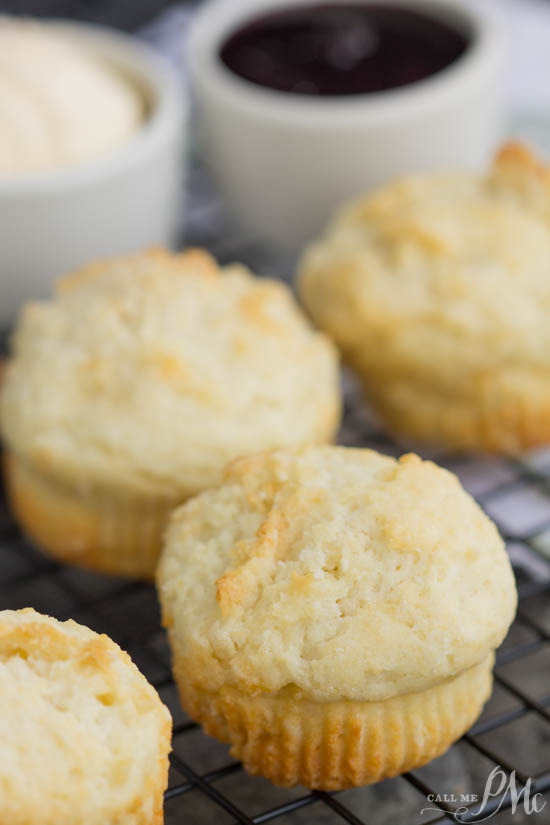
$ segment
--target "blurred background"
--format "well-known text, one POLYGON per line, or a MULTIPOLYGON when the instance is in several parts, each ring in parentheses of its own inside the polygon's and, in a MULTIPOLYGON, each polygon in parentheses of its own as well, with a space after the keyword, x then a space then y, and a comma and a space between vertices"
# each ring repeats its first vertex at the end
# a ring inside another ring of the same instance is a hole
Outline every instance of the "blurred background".
MULTIPOLYGON (((500 20, 511 37, 507 85, 510 97, 514 102, 539 105, 543 103, 550 108, 550 85, 547 81, 550 68, 550 0, 464 0, 464 5, 468 4, 485 9, 500 20)), ((30 15, 40 17, 64 17, 110 25, 127 31, 141 34, 144 26, 146 37, 148 27, 155 24, 160 25, 165 44, 173 45, 181 30, 187 16, 203 4, 203 0, 185 0, 175 3, 167 0, 48 0, 3 0, 0 4, 0 12, 19 15, 30 15)))
MULTIPOLYGON (((550 0, 464 0, 464 4, 469 4, 484 9, 499 20, 510 37, 506 85, 510 101, 522 107, 539 109, 545 106, 550 112, 550 85, 547 81, 550 73, 550 0)), ((161 49, 171 51, 173 57, 177 57, 175 48, 189 15, 203 4, 204 0, 185 0, 175 3, 168 0, 83 0, 3 0, 0 4, 0 12, 18 15, 30 15, 38 17, 62 17, 105 24, 155 39, 161 49)), ((546 138, 546 146, 550 149, 550 134, 546 138)))
MULTIPOLYGON (((9 0, 0 4, 1 11, 11 14, 31 15, 41 17, 70 17, 81 20, 92 21, 114 26, 131 31, 150 21, 165 9, 175 5, 167 0, 95 0, 91 2, 84 0, 9 0)), ((194 1, 184 5, 195 5, 194 1)))
MULTIPOLYGON (((502 83, 506 104, 506 136, 526 139, 544 153, 550 155, 550 68, 550 0, 464 0, 464 5, 469 4, 483 10, 496 20, 504 33, 507 43, 506 65, 502 83)), ((176 68, 180 82, 185 83, 184 43, 186 30, 195 11, 204 4, 201 0, 187 0, 175 3, 167 0, 48 0, 3 0, 0 4, 0 12, 49 18, 56 17, 96 22, 130 32, 147 41, 163 54, 176 68)), ((188 243, 206 245, 224 262, 238 256, 251 266, 287 278, 293 259, 281 250, 275 255, 252 237, 236 236, 211 183, 201 166, 196 150, 196 133, 193 140, 186 144, 188 171, 185 184, 187 189, 185 221, 182 214, 178 227, 176 246, 188 243)))
MULTIPOLYGON (((550 20, 550 0, 464 0, 465 4, 476 6, 498 21, 507 41, 506 65, 502 83, 506 101, 506 136, 526 139, 543 152, 550 155, 550 20)), ((0 11, 9 14, 69 18, 106 24, 134 34, 152 44, 175 66, 181 82, 185 83, 184 48, 185 31, 194 12, 203 4, 202 0, 187 0, 175 3, 168 0, 49 0, 3 0, 0 4, 0 11)), ((287 278, 293 260, 281 251, 277 254, 261 245, 254 237, 236 236, 233 227, 227 226, 227 218, 208 177, 196 156, 196 139, 186 146, 189 167, 185 185, 187 190, 185 222, 182 214, 177 233, 177 246, 187 243, 206 245, 224 262, 239 257, 251 266, 287 278)))
MULTIPOLYGON (((550 40, 550 0, 464 0, 464 4, 480 9, 496 21, 504 34, 507 46, 505 66, 501 84, 505 102, 506 118, 503 137, 518 137, 528 141, 545 154, 550 155, 550 40)), ((193 15, 204 3, 200 0, 187 0, 175 3, 167 0, 37 0, 3 0, 0 4, 0 13, 49 18, 70 18, 82 21, 91 21, 129 32, 151 45, 176 68, 175 77, 185 90, 187 82, 185 59, 185 35, 193 15)), ((234 225, 201 161, 195 118, 191 117, 190 135, 184 146, 186 162, 184 209, 180 207, 175 238, 175 246, 189 244, 206 246, 223 262, 240 259, 258 272, 290 279, 295 257, 282 249, 272 249, 251 233, 244 232, 234 225)))

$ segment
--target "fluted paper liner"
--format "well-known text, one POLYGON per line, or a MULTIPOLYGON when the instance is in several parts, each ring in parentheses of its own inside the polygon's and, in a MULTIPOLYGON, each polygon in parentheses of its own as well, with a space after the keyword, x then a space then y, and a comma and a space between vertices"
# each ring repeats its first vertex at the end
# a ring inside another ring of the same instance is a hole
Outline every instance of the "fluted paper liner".
POLYGON ((169 514, 178 501, 172 498, 155 498, 144 495, 118 494, 111 489, 104 489, 98 486, 72 487, 44 474, 12 453, 5 455, 5 477, 9 500, 18 522, 33 541, 56 559, 109 574, 146 579, 153 578, 161 548, 162 538, 169 514))
POLYGON ((301 698, 296 690, 287 690, 275 695, 249 695, 234 687, 226 686, 216 693, 193 685, 185 679, 185 662, 174 653, 174 670, 183 706, 190 716, 202 724, 206 733, 231 744, 231 755, 242 761, 248 773, 264 775, 277 785, 301 784, 314 789, 335 790, 371 783, 405 772, 428 762, 441 754, 473 724, 491 692, 494 655, 490 654, 479 664, 440 684, 419 693, 400 695, 381 702, 341 701, 317 702, 301 698))

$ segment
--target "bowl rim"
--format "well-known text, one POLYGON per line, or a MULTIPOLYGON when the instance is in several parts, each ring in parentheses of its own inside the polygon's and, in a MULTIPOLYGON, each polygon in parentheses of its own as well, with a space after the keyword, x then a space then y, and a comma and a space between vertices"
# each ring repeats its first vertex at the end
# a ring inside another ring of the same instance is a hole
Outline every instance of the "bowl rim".
MULTIPOLYGON (((384 0, 390 5, 407 6, 460 20, 472 31, 472 40, 464 54, 446 68, 423 80, 395 89, 373 93, 318 98, 313 96, 291 94, 257 85, 231 72, 219 58, 219 49, 225 38, 240 25, 271 10, 299 5, 313 5, 317 0, 208 0, 192 20, 187 37, 186 50, 194 86, 203 88, 226 103, 230 100, 234 105, 272 121, 292 121, 304 127, 323 124, 324 128, 336 129, 351 122, 372 120, 373 124, 401 119, 411 113, 418 115, 422 109, 430 110, 439 106, 442 99, 451 94, 459 97, 482 74, 499 66, 503 50, 503 39, 497 25, 481 11, 465 5, 463 0, 384 0)), ((325 0, 331 3, 343 3, 347 0, 325 0)), ((371 0, 355 0, 367 3, 371 0)))
POLYGON ((169 63, 149 45, 130 35, 102 25, 59 18, 50 18, 40 21, 40 25, 49 27, 87 44, 91 50, 132 78, 138 87, 146 91, 151 100, 151 110, 141 127, 118 146, 96 158, 64 167, 0 178, 0 196, 35 195, 44 196, 60 191, 93 185, 116 174, 124 172, 147 161, 157 150, 157 146, 176 133, 184 124, 188 110, 186 90, 178 81, 176 73, 169 63))

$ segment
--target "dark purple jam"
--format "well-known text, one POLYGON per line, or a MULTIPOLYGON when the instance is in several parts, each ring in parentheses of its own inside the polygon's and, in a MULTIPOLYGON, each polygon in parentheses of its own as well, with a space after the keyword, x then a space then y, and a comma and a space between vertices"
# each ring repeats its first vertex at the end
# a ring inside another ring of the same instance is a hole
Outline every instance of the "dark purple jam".
POLYGON ((374 93, 402 87, 424 79, 443 70, 463 55, 469 44, 469 36, 445 21, 408 7, 354 2, 342 4, 321 4, 291 7, 254 18, 230 35, 221 46, 220 57, 227 68, 240 77, 259 86, 300 95, 341 96, 374 93))

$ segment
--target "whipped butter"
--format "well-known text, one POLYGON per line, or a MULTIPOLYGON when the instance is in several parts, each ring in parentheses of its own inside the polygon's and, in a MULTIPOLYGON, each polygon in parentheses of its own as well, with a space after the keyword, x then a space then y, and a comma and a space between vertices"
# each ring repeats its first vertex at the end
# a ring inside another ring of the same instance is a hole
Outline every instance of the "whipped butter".
POLYGON ((60 168, 82 163, 107 153, 124 143, 138 128, 144 117, 144 102, 137 88, 112 66, 60 28, 30 20, 0 16, 0 177, 10 177, 60 168))

